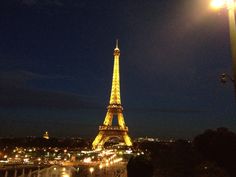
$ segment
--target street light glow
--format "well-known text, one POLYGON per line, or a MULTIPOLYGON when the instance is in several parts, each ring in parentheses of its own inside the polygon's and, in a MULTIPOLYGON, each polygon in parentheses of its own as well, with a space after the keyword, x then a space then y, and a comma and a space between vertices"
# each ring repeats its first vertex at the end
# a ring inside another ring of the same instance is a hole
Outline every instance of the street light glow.
POLYGON ((90 167, 89 170, 91 174, 94 172, 94 168, 92 167, 90 167))
POLYGON ((234 1, 235 0, 227 0, 227 7, 233 9, 236 7, 235 5, 236 5, 234 1))
POLYGON ((212 0, 210 4, 211 7, 215 9, 223 8, 225 5, 226 4, 225 0, 212 0))
POLYGON ((216 9, 225 8, 223 7, 231 8, 235 8, 236 6, 236 2, 235 4, 234 0, 212 0, 210 4, 211 8, 216 9))

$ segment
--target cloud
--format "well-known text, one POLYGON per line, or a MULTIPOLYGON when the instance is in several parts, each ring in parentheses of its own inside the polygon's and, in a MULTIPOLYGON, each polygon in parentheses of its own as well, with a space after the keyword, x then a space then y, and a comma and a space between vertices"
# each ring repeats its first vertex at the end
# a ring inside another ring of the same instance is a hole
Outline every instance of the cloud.
POLYGON ((23 2, 21 3, 29 6, 38 5, 42 6, 41 5, 43 6, 52 5, 58 6, 62 6, 64 5, 62 1, 60 0, 23 0, 20 2, 23 2))
POLYGON ((13 87, 6 87, 4 88, 0 88, 0 107, 11 108, 19 108, 23 107, 36 108, 60 109, 71 109, 92 108, 96 108, 99 106, 91 98, 78 95, 69 93, 57 92, 47 91, 41 90, 37 90, 13 87))
POLYGON ((19 70, 15 71, 4 71, 0 72, 0 84, 3 86, 21 86, 26 85, 24 84, 28 82, 26 81, 35 80, 42 80, 48 79, 46 80, 61 79, 71 80, 76 79, 70 76, 56 75, 46 75, 35 73, 28 71, 22 70, 19 70))
POLYGON ((64 92, 52 91, 42 90, 27 88, 27 81, 31 80, 40 79, 58 79, 70 78, 68 77, 58 75, 54 76, 48 76, 30 72, 26 71, 13 71, 11 72, 0 72, 0 107, 7 108, 19 108, 23 107, 34 108, 60 109, 90 109, 99 108, 99 105, 93 97, 84 96, 82 95, 64 92))
POLYGON ((196 113, 207 112, 204 110, 192 109, 188 108, 176 109, 168 108, 170 109, 166 108, 131 108, 127 111, 142 112, 153 112, 168 113, 178 113, 183 114, 192 113, 196 113))
POLYGON ((38 1, 39 0, 22 0, 22 3, 29 6, 35 5, 38 1))
POLYGON ((17 73, 17 75, 29 80, 36 79, 70 79, 68 80, 74 79, 74 78, 70 76, 60 75, 46 75, 35 73, 28 71, 22 70, 18 70, 20 71, 6 72, 4 73, 11 73, 16 75, 17 73))

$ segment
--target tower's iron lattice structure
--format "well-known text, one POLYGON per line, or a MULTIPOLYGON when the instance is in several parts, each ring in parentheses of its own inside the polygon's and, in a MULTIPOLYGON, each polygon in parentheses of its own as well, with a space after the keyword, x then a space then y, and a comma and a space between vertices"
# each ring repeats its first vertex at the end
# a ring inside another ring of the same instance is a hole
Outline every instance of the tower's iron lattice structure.
POLYGON ((109 139, 113 137, 117 137, 121 140, 128 146, 132 146, 131 138, 129 137, 128 132, 128 128, 125 123, 123 115, 123 108, 121 104, 120 89, 120 82, 119 65, 119 61, 120 51, 118 47, 118 39, 116 42, 116 47, 114 50, 114 65, 113 69, 112 86, 109 104, 107 108, 107 111, 103 125, 99 126, 99 132, 92 144, 92 145, 94 149, 98 148, 102 148, 105 142, 109 140, 109 139), (115 116, 117 117, 118 121, 118 125, 116 126, 112 125, 112 121, 115 116))

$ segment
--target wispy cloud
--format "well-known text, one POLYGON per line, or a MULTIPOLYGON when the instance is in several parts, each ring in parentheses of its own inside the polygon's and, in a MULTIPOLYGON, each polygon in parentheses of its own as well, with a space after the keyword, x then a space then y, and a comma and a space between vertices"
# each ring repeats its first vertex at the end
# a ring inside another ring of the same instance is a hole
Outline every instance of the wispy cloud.
POLYGON ((76 79, 70 76, 60 75, 47 75, 43 74, 35 73, 29 71, 21 70, 17 70, 15 71, 4 71, 0 72, 0 84, 3 86, 10 86, 8 85, 15 86, 21 86, 25 85, 26 82, 32 80, 39 80, 43 79, 50 80, 57 79, 68 80, 72 80, 76 79))
POLYGON ((11 108, 17 108, 24 107, 37 108, 60 109, 77 109, 86 108, 90 109, 99 107, 99 105, 94 98, 82 95, 66 92, 51 91, 43 90, 28 88, 26 83, 31 80, 40 79, 72 79, 68 76, 52 75, 44 75, 31 72, 27 71, 14 71, 10 72, 0 72, 0 107, 11 108))
POLYGON ((28 89, 16 87, 6 87, 4 88, 0 88, 0 98, 1 96, 0 103, 0 107, 11 108, 19 108, 23 107, 36 108, 57 109, 86 109, 97 108, 99 105, 92 98, 75 94, 62 92, 57 92, 41 90, 28 89))
POLYGON ((177 109, 173 108, 156 108, 152 107, 154 108, 133 108, 127 109, 128 111, 143 112, 153 112, 168 113, 178 113, 182 114, 189 113, 197 113, 206 112, 206 110, 195 109, 187 108, 178 108, 180 109, 176 108, 177 109))
POLYGON ((27 6, 40 5, 53 5, 58 6, 62 6, 65 4, 60 0, 22 0, 22 2, 21 0, 22 4, 29 5, 27 6))
POLYGON ((31 6, 36 4, 38 0, 22 0, 22 3, 26 5, 31 6))

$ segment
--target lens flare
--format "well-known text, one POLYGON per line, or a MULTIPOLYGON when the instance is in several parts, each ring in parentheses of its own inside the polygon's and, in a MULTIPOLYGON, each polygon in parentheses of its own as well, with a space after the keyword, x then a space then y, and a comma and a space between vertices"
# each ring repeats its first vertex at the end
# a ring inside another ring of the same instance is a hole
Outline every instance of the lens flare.
POLYGON ((212 0, 210 4, 211 7, 215 9, 218 9, 224 7, 226 2, 224 1, 226 0, 212 0))

